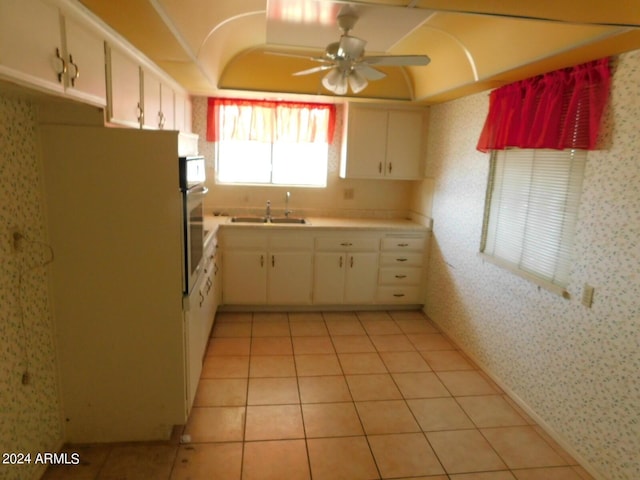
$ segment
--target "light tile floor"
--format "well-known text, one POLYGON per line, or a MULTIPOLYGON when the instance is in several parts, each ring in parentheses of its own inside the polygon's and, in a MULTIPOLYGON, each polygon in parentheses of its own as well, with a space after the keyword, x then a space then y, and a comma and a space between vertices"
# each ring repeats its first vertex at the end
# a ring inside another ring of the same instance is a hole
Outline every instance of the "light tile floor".
POLYGON ((356 480, 383 479, 446 480, 583 480, 593 478, 541 429, 419 311, 376 312, 270 313, 218 313, 210 341, 194 406, 183 434, 190 436, 190 443, 69 446, 67 450, 81 454, 81 466, 50 468, 43 479, 88 480, 356 480))

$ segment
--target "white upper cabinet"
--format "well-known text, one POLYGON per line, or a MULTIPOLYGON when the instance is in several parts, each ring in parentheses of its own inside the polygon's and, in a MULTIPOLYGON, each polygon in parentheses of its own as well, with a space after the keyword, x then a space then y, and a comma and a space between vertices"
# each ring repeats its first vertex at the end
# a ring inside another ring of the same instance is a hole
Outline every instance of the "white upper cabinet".
POLYGON ((67 94, 79 100, 102 106, 106 105, 106 93, 104 40, 91 29, 76 18, 71 16, 65 16, 63 25, 66 41, 65 48, 67 63, 67 74, 65 78, 65 86, 67 94))
POLYGON ((147 69, 142 69, 143 87, 143 98, 142 107, 144 114, 142 124, 143 128, 176 130, 175 121, 174 91, 171 87, 161 80, 159 76, 147 69))
POLYGON ((140 81, 140 68, 137 62, 124 52, 117 48, 109 47, 108 52, 107 77, 109 81, 108 88, 108 121, 130 127, 139 127, 143 118, 143 113, 140 95, 141 88, 140 81))
MULTIPOLYGON (((182 125, 176 125, 174 91, 159 75, 147 68, 143 67, 129 54, 115 47, 109 47, 107 75, 109 83, 108 121, 112 123, 133 127, 150 129, 185 130, 186 123, 182 120, 182 125)), ((184 114, 184 104, 181 110, 184 114)))
POLYGON ((73 16, 67 16, 55 5, 39 0, 0 0, 0 76, 16 81, 21 84, 44 91, 69 96, 94 105, 105 106, 106 96, 104 62, 104 41, 100 36, 73 16))
POLYGON ((421 178, 425 110, 421 109, 405 109, 355 105, 349 104, 346 108, 345 131, 341 162, 340 177, 347 178, 387 179, 403 179, 412 180, 421 178))

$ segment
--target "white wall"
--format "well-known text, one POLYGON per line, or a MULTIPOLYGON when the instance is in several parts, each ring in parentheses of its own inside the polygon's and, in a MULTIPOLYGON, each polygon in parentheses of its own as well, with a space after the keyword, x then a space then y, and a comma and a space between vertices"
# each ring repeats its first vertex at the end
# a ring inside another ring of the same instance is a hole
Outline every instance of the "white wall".
POLYGON ((428 215, 430 206, 420 199, 421 191, 433 189, 432 214, 434 221, 426 312, 461 346, 525 404, 603 478, 614 480, 637 480, 640 476, 640 133, 640 50, 622 56, 613 80, 611 102, 604 126, 610 147, 589 153, 579 216, 574 266, 568 288, 572 298, 567 301, 483 260, 478 257, 489 157, 474 149, 488 109, 488 93, 484 93, 432 107, 425 182, 413 198, 414 209, 428 215), (595 287, 594 303, 590 309, 579 303, 585 281, 595 287))
POLYGON ((376 217, 386 218, 407 217, 413 186, 417 182, 380 180, 353 180, 339 178, 340 147, 342 140, 342 106, 338 106, 336 130, 330 152, 327 187, 322 188, 239 186, 219 185, 215 184, 214 155, 214 144, 206 142, 206 120, 207 98, 197 96, 193 101, 193 129, 200 137, 199 150, 207 159, 209 193, 206 198, 206 210, 234 213, 240 209, 247 209, 256 213, 264 211, 267 200, 271 200, 274 209, 284 209, 285 191, 291 191, 291 201, 290 206, 296 214, 321 216, 376 217), (353 189, 353 199, 345 199, 345 189, 353 189))

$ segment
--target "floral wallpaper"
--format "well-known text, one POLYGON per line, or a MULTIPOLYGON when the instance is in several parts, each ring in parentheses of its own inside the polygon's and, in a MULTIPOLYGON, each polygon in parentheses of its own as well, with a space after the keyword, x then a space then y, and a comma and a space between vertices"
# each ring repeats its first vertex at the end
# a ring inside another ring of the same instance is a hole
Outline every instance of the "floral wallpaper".
POLYGON ((426 174, 434 192, 431 210, 434 226, 431 248, 426 313, 556 435, 597 478, 612 480, 635 480, 640 478, 640 127, 640 50, 619 56, 613 80, 609 109, 604 122, 605 148, 589 152, 579 215, 575 259, 568 289, 572 297, 567 301, 478 257, 488 168, 488 155, 477 152, 474 148, 488 109, 488 92, 431 107, 426 174), (585 283, 596 288, 591 309, 580 302, 585 283))
MULTIPOLYGON (((47 270, 44 266, 51 258, 46 242, 46 230, 41 203, 41 170, 37 151, 36 118, 35 110, 30 101, 3 93, 0 84, 0 366, 0 453, 32 453, 57 451, 62 441, 59 396, 52 320, 49 303, 47 270), (13 231, 19 231, 23 236, 18 251, 14 250, 13 231)), ((1 465, 0 480, 25 480, 40 477, 43 467, 32 465, 1 465)))

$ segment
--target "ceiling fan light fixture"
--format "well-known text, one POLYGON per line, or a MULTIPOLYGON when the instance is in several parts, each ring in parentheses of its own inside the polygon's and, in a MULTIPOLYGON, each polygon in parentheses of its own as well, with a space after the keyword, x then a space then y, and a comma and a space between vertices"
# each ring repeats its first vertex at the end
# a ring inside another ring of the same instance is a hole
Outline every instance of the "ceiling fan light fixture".
POLYGON ((358 94, 368 86, 368 82, 360 73, 355 70, 352 70, 348 78, 348 82, 350 87, 354 94, 358 94))
POLYGON ((334 93, 339 95, 343 95, 347 93, 347 79, 341 70, 337 68, 331 70, 323 77, 322 82, 323 86, 328 90, 334 93))

